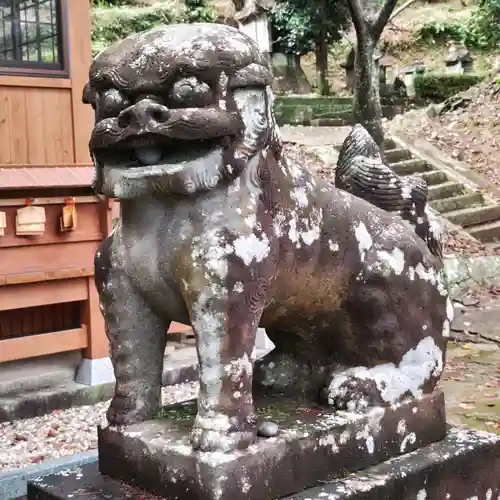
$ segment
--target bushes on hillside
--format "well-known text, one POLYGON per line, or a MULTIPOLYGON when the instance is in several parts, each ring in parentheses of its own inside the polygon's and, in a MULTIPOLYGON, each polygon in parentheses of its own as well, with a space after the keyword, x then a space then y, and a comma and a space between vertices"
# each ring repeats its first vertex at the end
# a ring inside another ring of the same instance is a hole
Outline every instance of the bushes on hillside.
POLYGON ((424 42, 443 42, 449 40, 454 40, 464 43, 467 47, 477 49, 488 49, 500 47, 500 0, 480 0, 473 9, 471 17, 465 22, 431 22, 421 27, 416 36, 424 42))
POLYGON ((147 30, 158 26, 176 23, 211 22, 215 22, 217 16, 215 10, 204 0, 185 0, 183 7, 174 7, 174 2, 160 2, 152 6, 138 7, 130 7, 124 6, 125 0, 106 0, 107 5, 105 6, 104 0, 96 0, 99 7, 95 8, 93 12, 92 38, 93 50, 94 55, 113 43, 135 33, 147 30))
POLYGON ((464 91, 477 84, 484 78, 480 75, 472 74, 442 74, 427 73, 416 76, 414 81, 416 96, 421 99, 428 99, 437 102, 441 102, 458 93, 464 91))

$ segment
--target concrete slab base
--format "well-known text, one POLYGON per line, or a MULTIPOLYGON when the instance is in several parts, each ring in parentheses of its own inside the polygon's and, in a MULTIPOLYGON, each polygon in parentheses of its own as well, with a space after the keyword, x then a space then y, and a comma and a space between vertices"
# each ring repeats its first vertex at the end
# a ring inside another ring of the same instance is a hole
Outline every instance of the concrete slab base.
MULTIPOLYGON (((33 386, 28 389, 12 391, 0 395, 0 422, 33 417, 46 414, 56 409, 63 410, 74 406, 89 405, 110 399, 114 393, 115 381, 92 385, 84 385, 74 381, 74 367, 72 376, 58 379, 54 376, 50 386, 33 386)), ((163 387, 198 380, 198 361, 195 347, 188 347, 177 351, 165 359, 162 381, 163 387)))
POLYGON ((75 380, 77 383, 89 386, 94 386, 109 383, 114 383, 115 379, 113 366, 110 357, 106 357, 104 358, 92 359, 82 358, 76 371, 75 380))
MULTIPOLYGON (((63 366, 63 371, 54 366, 45 379, 40 373, 49 365, 45 361, 32 372, 25 366, 24 382, 20 384, 7 377, 10 371, 2 369, 4 384, 9 390, 4 393, 0 392, 0 422, 33 417, 46 414, 56 409, 61 410, 75 406, 95 404, 113 397, 115 381, 91 385, 74 382, 75 364, 63 366), (36 384, 32 379, 39 376, 45 381, 42 385, 36 384), (28 377, 27 373, 32 373, 34 377, 28 377)), ((195 346, 176 350, 165 358, 162 380, 163 387, 188 382, 196 381, 198 377, 198 360, 195 346)), ((97 365, 84 366, 87 371, 88 380, 92 381, 92 377, 106 372, 92 369, 110 367, 105 360, 101 366, 97 365)), ((270 349, 255 349, 255 358, 258 359, 267 353, 270 349)), ((2 388, 2 377, 0 377, 0 389, 2 388)), ((75 359, 71 358, 73 364, 75 359)))
POLYGON ((0 398, 7 395, 23 393, 55 386, 74 381, 75 371, 81 360, 81 351, 79 350, 27 359, 6 362, 0 364, 0 398))
MULTIPOLYGON (((238 497, 247 500, 273 500, 316 485, 320 481, 330 481, 363 467, 368 467, 385 459, 417 449, 443 438, 446 432, 443 394, 438 392, 392 408, 375 408, 365 415, 341 412, 303 400, 267 396, 256 399, 257 412, 260 419, 270 418, 279 422, 280 432, 275 438, 260 438, 247 450, 230 453, 198 453, 193 451, 189 443, 189 434, 196 411, 196 401, 164 407, 156 420, 120 428, 108 427, 99 429, 99 470, 103 474, 144 489, 167 500, 233 500, 238 497)), ((37 485, 49 483, 45 479, 37 485)))
MULTIPOLYGON (((386 461, 332 481, 326 482, 287 497, 281 500, 498 500, 500 496, 500 436, 480 431, 450 427, 444 439, 404 455, 386 461)), ((160 498, 99 473, 97 464, 93 463, 55 474, 35 479, 28 484, 28 500, 124 500, 132 498, 141 498, 145 500, 160 500, 160 498)), ((269 481, 271 472, 263 470, 258 483, 269 481)), ((183 498, 197 500, 201 498, 192 491, 186 491, 183 498)), ((241 492, 233 500, 250 498, 241 492)))
POLYGON ((482 431, 460 428, 451 428, 443 440, 403 456, 397 457, 329 484, 321 485, 281 500, 500 500, 500 436, 482 431))

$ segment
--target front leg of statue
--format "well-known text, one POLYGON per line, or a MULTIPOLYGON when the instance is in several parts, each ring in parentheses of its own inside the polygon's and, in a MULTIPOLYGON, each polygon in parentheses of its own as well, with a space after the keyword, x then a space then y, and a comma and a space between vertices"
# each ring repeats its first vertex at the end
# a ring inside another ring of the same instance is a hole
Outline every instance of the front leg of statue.
POLYGON ((196 294, 190 311, 193 328, 196 334, 199 365, 200 388, 198 399, 198 410, 191 436, 193 448, 205 451, 228 451, 245 448, 254 441, 256 433, 256 419, 252 395, 252 382, 253 366, 251 358, 261 312, 251 311, 244 302, 244 294, 239 298, 232 296, 227 288, 221 287, 214 294, 214 287, 207 286, 206 290, 196 294))
POLYGON ((120 251, 112 244, 113 236, 109 236, 103 243, 97 254, 95 264, 95 278, 110 345, 110 352, 116 379, 115 393, 107 413, 107 419, 111 425, 126 425, 152 419, 161 404, 161 395, 163 364, 166 341, 166 334, 169 324, 152 311, 149 305, 132 285, 120 262, 120 251))
POLYGON ((252 395, 253 364, 252 359, 256 333, 263 310, 268 281, 257 266, 246 266, 236 255, 230 245, 225 245, 225 251, 232 254, 218 261, 214 268, 214 261, 200 259, 192 268, 191 280, 184 287, 193 328, 196 334, 199 365, 200 389, 198 399, 198 412, 191 435, 193 448, 205 451, 229 451, 245 448, 254 441, 256 434, 256 418, 252 395))

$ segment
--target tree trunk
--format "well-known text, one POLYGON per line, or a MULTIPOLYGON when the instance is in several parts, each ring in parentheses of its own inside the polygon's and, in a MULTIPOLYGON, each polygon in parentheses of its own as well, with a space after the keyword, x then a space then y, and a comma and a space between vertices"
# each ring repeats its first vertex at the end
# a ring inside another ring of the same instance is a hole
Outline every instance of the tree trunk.
POLYGON ((358 34, 357 41, 355 63, 355 80, 353 106, 354 117, 356 123, 361 123, 371 135, 380 148, 383 155, 383 147, 384 137, 382 125, 382 110, 380 96, 379 70, 374 58, 374 52, 377 44, 367 29, 361 38, 358 34))
POLYGON ((312 91, 311 85, 307 78, 301 65, 301 54, 293 54, 294 62, 295 73, 299 89, 298 93, 311 93, 312 91))
POLYGON ((324 35, 320 39, 316 40, 316 47, 315 51, 316 61, 316 78, 318 89, 320 95, 330 95, 330 89, 329 84, 327 79, 328 65, 328 49, 324 35))

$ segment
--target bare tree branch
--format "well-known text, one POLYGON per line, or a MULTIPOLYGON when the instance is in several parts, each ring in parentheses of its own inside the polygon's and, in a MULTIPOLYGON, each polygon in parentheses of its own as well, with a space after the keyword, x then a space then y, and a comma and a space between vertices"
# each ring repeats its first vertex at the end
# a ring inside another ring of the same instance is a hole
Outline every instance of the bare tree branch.
POLYGON ((372 33, 375 40, 378 41, 382 33, 384 28, 388 22, 397 4, 398 0, 385 0, 385 1, 376 18, 373 24, 372 29, 372 33))
POLYGON ((394 11, 390 16, 389 21, 391 21, 402 12, 405 10, 415 2, 417 0, 407 0, 406 2, 395 10, 394 11))
POLYGON ((346 3, 351 16, 352 21, 357 34, 362 34, 365 30, 365 26, 364 11, 363 6, 361 0, 346 0, 346 3))

